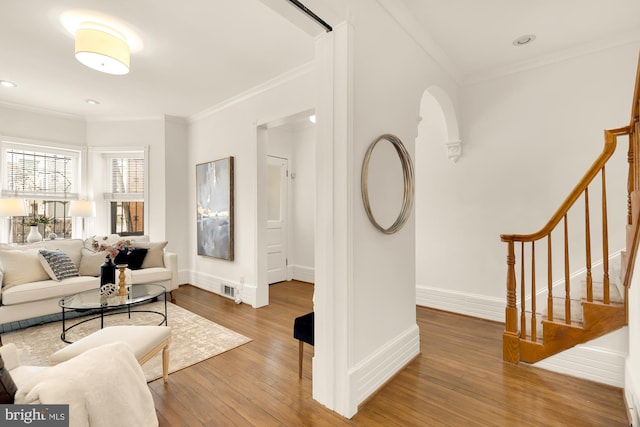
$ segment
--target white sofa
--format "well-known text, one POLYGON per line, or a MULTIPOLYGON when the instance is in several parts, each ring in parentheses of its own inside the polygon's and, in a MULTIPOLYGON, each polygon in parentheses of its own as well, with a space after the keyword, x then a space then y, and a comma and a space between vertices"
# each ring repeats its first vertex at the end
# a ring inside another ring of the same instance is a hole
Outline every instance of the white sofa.
MULTIPOLYGON (((62 312, 57 302, 64 296, 92 289, 96 289, 100 287, 99 267, 105 260, 105 252, 94 252, 86 241, 79 239, 60 239, 45 241, 33 244, 17 245, 0 244, 0 324, 62 312), (38 255, 39 249, 59 250, 68 255, 79 271, 79 275, 56 280, 51 279, 38 255)), ((167 242, 149 242, 147 235, 130 239, 133 247, 148 249, 141 269, 131 271, 131 281, 133 285, 145 283, 157 283, 165 286, 166 290, 170 292, 178 288, 177 255, 164 250, 167 242)), ((115 241, 112 234, 110 242, 115 241)))

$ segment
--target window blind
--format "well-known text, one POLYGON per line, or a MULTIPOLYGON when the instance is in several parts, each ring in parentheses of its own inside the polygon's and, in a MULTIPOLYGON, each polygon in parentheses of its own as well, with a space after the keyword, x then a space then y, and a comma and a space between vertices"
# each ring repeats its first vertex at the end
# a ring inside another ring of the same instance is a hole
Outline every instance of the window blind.
POLYGON ((118 201, 144 201, 144 178, 145 172, 144 170, 145 162, 143 158, 110 158, 111 180, 111 192, 104 195, 107 200, 118 201))
POLYGON ((77 156, 54 153, 9 148, 4 151, 6 170, 7 174, 3 191, 3 195, 13 195, 31 199, 68 200, 77 198, 76 182, 77 156))

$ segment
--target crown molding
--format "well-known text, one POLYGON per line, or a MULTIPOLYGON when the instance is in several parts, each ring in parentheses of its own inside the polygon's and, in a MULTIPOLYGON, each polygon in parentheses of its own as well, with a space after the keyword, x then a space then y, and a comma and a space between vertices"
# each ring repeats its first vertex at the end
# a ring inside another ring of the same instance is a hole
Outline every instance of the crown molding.
POLYGON ((239 103, 297 78, 312 72, 314 68, 314 61, 311 61, 292 69, 275 77, 244 92, 242 92, 203 111, 190 116, 187 119, 189 123, 193 123, 205 118, 239 103))
POLYGON ((163 121, 166 117, 163 115, 154 115, 152 116, 104 116, 86 117, 85 120, 88 123, 113 122, 119 122, 142 121, 163 121))
POLYGON ((416 43, 420 48, 442 68, 444 72, 450 76, 456 83, 460 84, 462 80, 462 76, 459 70, 444 51, 416 20, 404 4, 395 0, 377 0, 378 3, 416 43))
POLYGON ((609 49, 634 43, 640 43, 640 30, 634 30, 629 32, 618 34, 609 38, 600 40, 593 42, 579 45, 571 48, 558 51, 552 53, 502 67, 498 67, 491 70, 466 75, 462 80, 462 84, 466 86, 480 83, 513 74, 546 66, 609 49))
POLYGON ((73 120, 81 121, 85 121, 85 118, 83 116, 75 114, 67 113, 45 108, 26 105, 25 104, 13 103, 5 101, 0 101, 0 107, 5 107, 10 109, 23 111, 38 114, 43 114, 51 116, 73 120))
POLYGON ((432 59, 461 86, 466 86, 545 66, 627 44, 640 42, 640 30, 636 29, 592 42, 583 44, 577 46, 527 60, 478 72, 464 73, 459 67, 455 66, 445 52, 423 28, 404 5, 396 0, 377 0, 378 3, 422 49, 432 59))

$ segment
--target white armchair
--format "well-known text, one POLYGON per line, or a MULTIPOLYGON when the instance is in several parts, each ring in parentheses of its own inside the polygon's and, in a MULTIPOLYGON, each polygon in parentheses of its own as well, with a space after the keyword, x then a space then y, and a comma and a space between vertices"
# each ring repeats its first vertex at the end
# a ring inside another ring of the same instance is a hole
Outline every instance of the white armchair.
POLYGON ((6 368, 17 386, 15 404, 69 404, 70 427, 144 426, 155 427, 158 423, 152 396, 145 379, 144 374, 129 345, 122 342, 116 342, 91 349, 55 366, 47 367, 27 366, 20 363, 18 352, 14 344, 6 344, 0 348, 0 352, 6 368))

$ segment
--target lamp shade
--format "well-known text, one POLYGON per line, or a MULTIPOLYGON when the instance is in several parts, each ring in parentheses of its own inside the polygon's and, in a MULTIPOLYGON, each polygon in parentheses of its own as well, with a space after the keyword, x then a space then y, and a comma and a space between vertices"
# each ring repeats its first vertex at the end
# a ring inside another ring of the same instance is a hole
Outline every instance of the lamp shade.
POLYGON ((112 33, 93 28, 79 28, 76 33, 75 38, 75 56, 81 63, 92 69, 110 74, 123 75, 129 73, 130 57, 130 49, 126 42, 112 33))
POLYGON ((70 202, 69 216, 74 217, 96 217, 95 202, 91 201, 81 200, 75 200, 70 202))
POLYGON ((0 199, 0 217, 24 216, 28 216, 26 204, 24 199, 10 198, 6 198, 4 199, 0 199))

